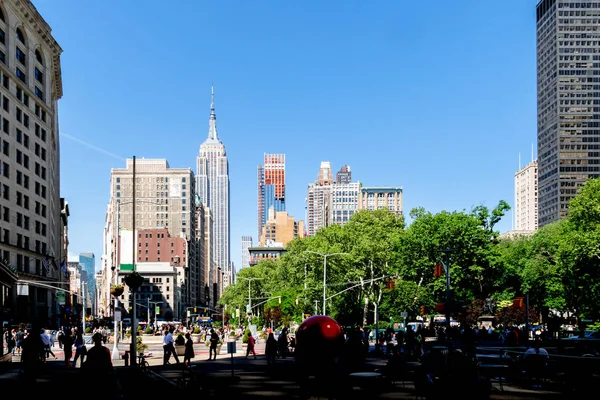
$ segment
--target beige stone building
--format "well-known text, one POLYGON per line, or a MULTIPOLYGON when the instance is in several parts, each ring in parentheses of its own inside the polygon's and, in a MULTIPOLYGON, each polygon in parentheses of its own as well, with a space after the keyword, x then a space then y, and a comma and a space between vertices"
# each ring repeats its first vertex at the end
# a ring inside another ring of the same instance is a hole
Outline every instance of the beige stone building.
POLYGON ((127 159, 125 169, 112 169, 110 188, 111 197, 107 208, 107 216, 105 230, 105 242, 103 260, 110 260, 104 272, 106 277, 102 291, 107 300, 100 303, 110 305, 110 283, 115 282, 116 274, 126 273, 132 269, 132 251, 136 248, 135 262, 145 262, 145 254, 137 254, 142 241, 137 240, 141 231, 152 229, 164 229, 172 238, 183 238, 187 246, 185 259, 181 254, 178 263, 170 261, 170 257, 159 262, 167 262, 171 265, 180 267, 185 275, 179 298, 182 308, 197 301, 196 296, 200 287, 199 272, 202 267, 196 255, 197 251, 194 176, 191 168, 170 168, 166 159, 143 159, 135 159, 135 235, 132 237, 133 219, 133 159, 127 159))
POLYGON ((514 176, 515 203, 514 206, 514 230, 519 231, 536 231, 538 228, 538 167, 537 160, 533 160, 524 167, 519 169, 514 176))
POLYGON ((304 221, 301 220, 296 222, 293 216, 289 216, 286 211, 275 211, 275 207, 271 207, 268 211, 268 217, 261 234, 259 245, 264 246, 270 242, 274 242, 281 243, 284 248, 287 244, 287 243, 298 237, 304 237, 304 221))
POLYGON ((60 186, 60 154, 58 120, 58 101, 62 96, 61 56, 62 50, 52 35, 50 27, 29 0, 0 0, 0 228, 0 290, 5 294, 0 301, 0 318, 10 324, 29 323, 35 318, 51 321, 57 325, 61 312, 56 299, 56 291, 48 287, 36 286, 35 281, 57 286, 61 280, 62 248, 62 232, 60 186), (18 274, 19 280, 28 280, 35 289, 29 290, 27 295, 17 296, 17 290, 11 290, 18 274))
POLYGON ((403 205, 402 201, 403 191, 403 187, 361 187, 359 199, 359 210, 370 210, 372 211, 386 208, 400 217, 403 213, 403 205))

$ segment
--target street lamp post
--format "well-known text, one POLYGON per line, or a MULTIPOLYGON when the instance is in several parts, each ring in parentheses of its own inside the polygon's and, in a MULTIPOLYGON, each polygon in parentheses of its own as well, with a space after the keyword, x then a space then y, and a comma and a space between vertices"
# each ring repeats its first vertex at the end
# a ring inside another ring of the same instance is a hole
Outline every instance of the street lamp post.
POLYGON ((82 335, 85 335, 85 317, 86 311, 85 292, 84 287, 87 283, 88 282, 81 281, 81 286, 82 306, 82 335))
MULTIPOLYGON (((132 169, 132 200, 127 202, 122 202, 118 201, 117 206, 117 250, 116 263, 115 284, 117 280, 120 260, 119 248, 120 232, 120 205, 132 204, 132 232, 133 236, 132 245, 132 272, 136 273, 136 247, 137 243, 136 228, 136 202, 158 205, 161 203, 151 201, 137 200, 135 195, 136 191, 136 156, 133 156, 132 169)), ((137 314, 136 299, 137 287, 130 287, 132 299, 132 306, 131 310, 132 314, 130 356, 130 365, 135 368, 136 365, 136 351, 137 329, 137 314)), ((113 351, 114 353, 118 354, 118 350, 115 344, 113 351)), ((115 299, 115 307, 118 305, 115 299)), ((115 354, 113 354, 113 359, 115 358, 115 354)))
POLYGON ((306 253, 311 253, 316 254, 322 256, 324 261, 323 282, 323 297, 322 314, 326 316, 326 275, 327 257, 337 255, 347 255, 350 253, 341 252, 329 253, 327 254, 319 252, 309 250, 305 250, 306 253))
MULTIPOLYGON (((254 277, 250 278, 243 277, 239 277, 242 279, 244 279, 248 280, 248 302, 249 312, 251 313, 252 308, 251 299, 251 282, 254 280, 261 280, 265 278, 254 277)), ((250 315, 248 318, 249 324, 250 324, 251 319, 250 315)))
POLYGON ((444 266, 445 270, 446 286, 446 303, 444 308, 445 310, 445 316, 446 318, 448 335, 450 335, 451 323, 451 317, 450 313, 451 305, 452 297, 451 299, 450 278, 450 263, 449 254, 455 252, 457 249, 446 248, 439 251, 443 252, 445 256, 445 262, 441 262, 444 266))
POLYGON ((113 313, 114 330, 113 334, 114 334, 113 342, 112 359, 114 360, 119 359, 118 340, 118 322, 116 316, 118 304, 118 301, 117 296, 114 296, 114 315, 113 313))
MULTIPOLYGON (((132 231, 133 235, 132 246, 132 271, 135 272, 136 258, 136 243, 137 239, 135 230, 136 226, 136 173, 136 157, 133 155, 132 172, 132 231)), ((133 304, 132 305, 132 314, 131 318, 132 322, 132 326, 130 350, 130 365, 135 368, 136 364, 136 356, 137 334, 137 319, 136 294, 137 288, 129 287, 132 289, 131 292, 133 304)))
MULTIPOLYGON (((147 310, 148 313, 147 318, 147 327, 151 326, 150 325, 150 304, 157 304, 161 304, 162 302, 163 301, 158 301, 156 302, 150 301, 150 297, 147 298, 148 303, 147 310)), ((156 310, 155 312, 155 320, 156 318, 156 310)))

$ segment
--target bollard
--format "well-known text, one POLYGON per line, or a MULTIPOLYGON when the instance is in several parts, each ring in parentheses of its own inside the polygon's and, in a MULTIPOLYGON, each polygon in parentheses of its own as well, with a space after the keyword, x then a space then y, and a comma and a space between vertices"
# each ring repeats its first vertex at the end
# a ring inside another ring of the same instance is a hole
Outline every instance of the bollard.
POLYGON ((125 367, 128 367, 129 365, 130 358, 129 355, 129 351, 125 351, 124 355, 123 356, 125 364, 125 367))

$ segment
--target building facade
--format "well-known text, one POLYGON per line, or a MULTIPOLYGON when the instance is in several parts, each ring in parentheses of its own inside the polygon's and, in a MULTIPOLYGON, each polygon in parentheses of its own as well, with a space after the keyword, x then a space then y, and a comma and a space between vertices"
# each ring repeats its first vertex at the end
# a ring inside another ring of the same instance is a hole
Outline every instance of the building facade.
MULTIPOLYGON (((169 262, 142 262, 136 265, 136 271, 140 273, 144 278, 144 283, 137 289, 136 294, 138 306, 137 311, 139 321, 169 320, 181 320, 185 315, 185 306, 180 298, 182 296, 180 287, 177 283, 178 277, 178 269, 169 262), (158 306, 159 313, 154 312, 158 306)), ((132 294, 128 286, 124 284, 123 279, 129 272, 125 272, 118 277, 120 283, 124 285, 124 292, 118 299, 121 310, 129 310, 132 305, 132 294)), ((126 313, 126 317, 132 317, 126 313)))
POLYGON ((600 89, 600 1, 540 0, 536 8, 537 54, 537 98, 538 198, 538 224, 543 226, 568 215, 568 204, 588 178, 600 177, 600 89))
POLYGON ((317 180, 315 182, 308 185, 307 206, 307 236, 313 236, 320 229, 331 224, 330 218, 331 190, 333 182, 333 174, 330 162, 321 162, 317 180))
POLYGON ((331 215, 330 219, 333 224, 343 225, 348 222, 353 215, 358 211, 361 186, 360 182, 345 182, 343 179, 339 184, 337 181, 332 185, 331 192, 331 215))
MULTIPOLYGON (((193 294, 197 292, 199 271, 200 266, 196 254, 197 249, 195 199, 196 199, 194 174, 190 168, 170 168, 166 159, 126 159, 126 168, 111 170, 110 199, 107 209, 107 217, 105 227, 105 250, 111 253, 102 257, 111 260, 111 271, 103 271, 107 275, 111 275, 110 281, 114 283, 120 275, 132 271, 133 263, 146 262, 146 250, 144 242, 146 230, 160 230, 164 233, 168 232, 168 239, 179 238, 186 242, 186 254, 179 254, 179 265, 185 269, 184 280, 179 299, 185 304, 191 304, 193 294), (135 166, 135 234, 133 230, 133 188, 134 164, 135 166)), ((111 305, 109 288, 101 291, 106 300, 101 303, 111 305)), ((166 261, 162 259, 155 262, 170 262, 171 255, 169 248, 166 261)), ((138 309, 139 314, 144 310, 138 309)))
POLYGON ((273 243, 267 243, 267 246, 263 246, 253 247, 249 248, 250 260, 250 266, 256 265, 262 261, 277 261, 286 251, 282 243, 271 242, 273 243))
MULTIPOLYGON (((210 209, 212 216, 212 245, 212 257, 218 268, 226 274, 232 275, 230 264, 230 188, 228 160, 225 147, 218 136, 217 131, 213 88, 208 137, 201 145, 196 165, 196 187, 200 202, 210 209)), ((217 289, 213 293, 218 296, 217 289)))
POLYGON ((537 161, 536 159, 516 172, 514 177, 515 181, 515 192, 514 215, 515 220, 514 229, 518 231, 535 231, 538 227, 538 193, 537 189, 538 179, 538 170, 537 161))
POLYGON ((299 237, 304 237, 304 223, 301 219, 300 221, 295 221, 293 216, 289 216, 287 212, 283 211, 275 211, 273 205, 269 210, 267 222, 265 224, 260 238, 259 245, 263 247, 270 242, 275 242, 280 243, 284 247, 291 241, 299 237))
POLYGON ((264 163, 258 167, 258 232, 259 238, 262 233, 263 228, 267 221, 269 211, 272 207, 277 211, 286 211, 285 200, 285 154, 270 154, 264 153, 264 163))
POLYGON ((94 315, 98 315, 97 303, 96 301, 97 287, 96 282, 95 259, 95 254, 87 252, 89 253, 79 253, 79 263, 81 267, 86 273, 87 281, 85 282, 86 286, 86 289, 90 295, 91 300, 88 305, 94 315))
POLYGON ((336 181, 334 181, 338 184, 347 184, 352 182, 352 175, 350 166, 345 165, 344 164, 336 174, 336 181))
POLYGON ((403 216, 403 210, 402 202, 403 196, 403 187, 361 187, 360 191, 359 206, 359 210, 367 210, 372 211, 380 209, 387 209, 398 216, 403 216))
POLYGON ((197 280, 198 284, 190 299, 190 305, 202 305, 207 306, 216 304, 213 298, 213 304, 209 301, 214 297, 210 294, 214 291, 214 285, 217 278, 217 267, 212 256, 212 231, 213 227, 210 209, 202 204, 198 196, 196 198, 196 237, 198 272, 197 280))
POLYGON ((245 268, 250 266, 250 259, 249 248, 253 247, 253 240, 251 236, 242 236, 242 250, 241 255, 242 259, 241 264, 241 268, 245 268))
POLYGON ((60 272, 62 249, 62 232, 60 186, 60 155, 58 117, 58 101, 62 96, 61 56, 62 50, 51 34, 51 29, 29 0, 5 0, 0 3, 0 98, 2 106, 0 114, 0 275, 4 278, 0 286, 3 300, 2 319, 10 324, 29 323, 36 319, 53 328, 58 324, 56 289, 39 286, 36 282, 57 286, 61 279, 60 272), (20 280, 29 281, 27 294, 18 295, 15 285, 17 275, 20 280))

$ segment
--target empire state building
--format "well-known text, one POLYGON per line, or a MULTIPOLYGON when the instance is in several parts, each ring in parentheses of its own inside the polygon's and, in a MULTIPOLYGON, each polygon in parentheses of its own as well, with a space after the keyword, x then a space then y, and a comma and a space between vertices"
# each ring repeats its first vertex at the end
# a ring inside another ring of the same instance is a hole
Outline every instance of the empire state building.
MULTIPOLYGON (((233 275, 230 265, 230 202, 229 191, 230 187, 228 162, 225 147, 217 135, 216 118, 214 102, 214 86, 212 92, 211 110, 209 124, 208 138, 201 144, 196 167, 196 188, 197 194, 202 204, 208 207, 212 215, 212 247, 213 261, 223 274, 223 283, 224 287, 233 281, 233 275)), ((220 280, 218 276, 216 281, 220 280)))

